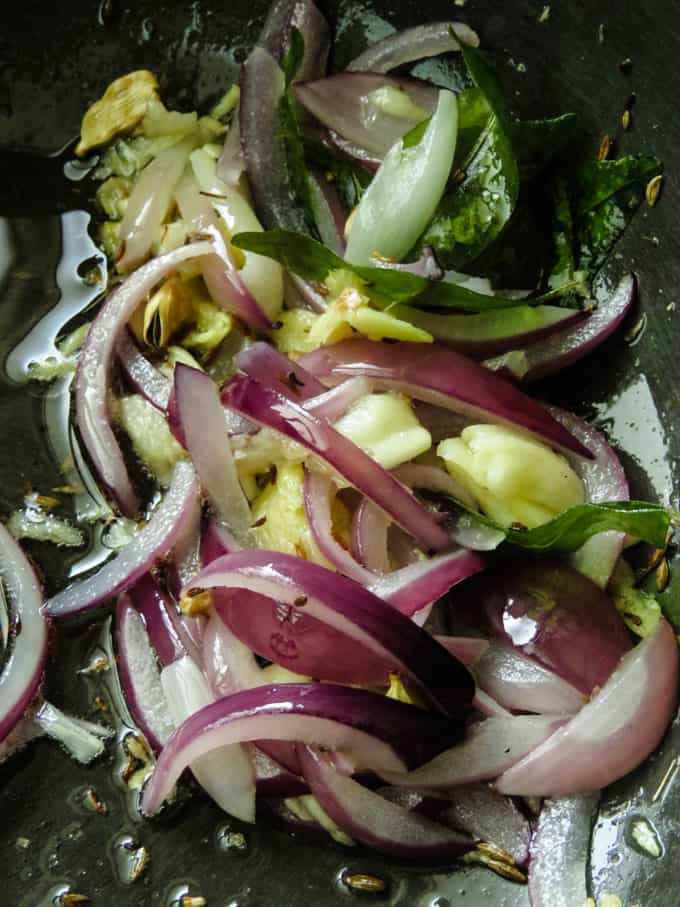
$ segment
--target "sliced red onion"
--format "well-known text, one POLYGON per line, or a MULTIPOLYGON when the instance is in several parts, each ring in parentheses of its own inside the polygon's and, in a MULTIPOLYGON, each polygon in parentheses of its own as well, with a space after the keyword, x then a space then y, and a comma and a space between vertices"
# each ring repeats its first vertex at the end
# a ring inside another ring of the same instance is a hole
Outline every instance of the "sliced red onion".
MULTIPOLYGON (((224 811, 246 822, 255 822, 255 781, 253 767, 248 749, 238 742, 210 751, 193 760, 190 764, 191 770, 199 784, 224 811)), ((204 676, 191 658, 185 656, 163 669, 161 676, 162 687, 175 725, 179 727, 186 720, 214 701, 204 676)))
MULTIPOLYGON (((476 839, 494 844, 510 855, 517 865, 524 866, 528 863, 531 837, 531 828, 526 818, 509 798, 500 795, 487 785, 477 784, 457 788, 446 795, 450 802, 438 818, 442 822, 466 832, 476 839)), ((573 901, 574 906, 583 907, 579 902, 573 901)))
POLYGON ((264 342, 256 342, 245 348, 236 356, 235 363, 240 370, 264 385, 272 388, 283 395, 299 401, 304 401, 323 394, 327 389, 315 377, 269 344, 264 342))
POLYGON ((335 569, 359 583, 368 586, 376 579, 375 575, 356 561, 352 555, 338 542, 334 535, 331 508, 336 489, 332 479, 326 475, 306 469, 304 481, 304 501, 306 514, 314 540, 320 552, 335 569))
POLYGON ((559 797, 594 791, 607 786, 638 766, 659 744, 673 716, 677 703, 678 663, 679 659, 677 640, 669 623, 662 618, 655 630, 622 659, 619 666, 606 683, 570 722, 501 776, 496 783, 500 792, 515 795, 559 797))
POLYGON ((129 478, 123 456, 110 423, 108 400, 111 370, 114 350, 121 331, 139 304, 163 278, 176 269, 183 262, 213 251, 211 243, 198 242, 172 251, 154 259, 133 273, 111 293, 93 321, 80 354, 76 382, 76 417, 79 430, 95 469, 103 483, 112 492, 125 516, 135 517, 138 506, 137 497, 129 478))
MULTIPOLYGON (((277 798, 288 798, 306 795, 309 790, 307 785, 303 778, 286 770, 255 745, 245 745, 249 746, 255 774, 256 789, 258 797, 277 798)), ((294 748, 294 743, 288 745, 294 748)))
POLYGON ((392 785, 403 787, 413 787, 430 791, 443 790, 449 787, 496 778, 551 737, 566 722, 563 718, 552 716, 522 716, 488 718, 475 724, 469 729, 463 742, 445 751, 427 763, 405 774, 380 772, 381 776, 392 785))
MULTIPOLYGON (((575 326, 556 333, 522 349, 524 357, 521 374, 517 376, 524 384, 552 375, 582 358, 597 348, 616 330, 632 307, 637 297, 637 279, 633 273, 624 277, 610 298, 599 304, 586 320, 575 326)), ((491 368, 496 368, 499 363, 495 359, 484 363, 491 368)))
POLYGON ((302 357, 300 364, 319 378, 339 379, 360 375, 373 378, 378 387, 401 390, 411 397, 435 404, 475 418, 505 424, 524 430, 557 448, 571 451, 592 459, 592 454, 537 403, 489 371, 453 351, 437 345, 402 342, 391 344, 366 340, 350 340, 317 350, 302 357))
MULTIPOLYGON (((430 433, 434 444, 447 438, 456 437, 462 433, 463 429, 475 421, 451 410, 417 400, 413 401, 414 411, 418 420, 430 433)), ((443 475, 449 475, 446 471, 442 470, 443 475)))
POLYGON ((630 638, 619 613, 607 595, 594 583, 561 561, 542 560, 488 574, 475 588, 469 587, 471 612, 486 622, 486 629, 502 642, 537 660, 587 696, 594 688, 603 686, 630 647, 630 638))
MULTIPOLYGON (((364 496, 354 514, 352 526, 352 551, 355 558, 369 570, 375 573, 386 574, 390 572, 391 566, 388 550, 388 532, 391 522, 388 516, 368 498, 364 496)), ((342 382, 338 387, 343 388, 348 382, 342 382)))
POLYGON ((590 851, 591 831, 599 796, 590 795, 545 801, 540 812, 537 828, 531 843, 528 881, 529 895, 532 907, 571 907, 588 904, 587 879, 587 868, 590 851))
POLYGON ((349 379, 326 391, 306 401, 304 405, 306 409, 319 417, 333 422, 340 418, 353 403, 370 392, 373 384, 367 379, 362 377, 349 379))
POLYGON ((376 595, 384 599, 406 616, 411 617, 436 601, 444 595, 455 585, 485 568, 487 563, 477 553, 464 549, 458 550, 419 561, 385 575, 374 577, 368 588, 376 595))
POLYGON ((467 836, 454 831, 383 797, 337 771, 328 757, 314 748, 304 747, 301 752, 301 760, 305 777, 312 793, 332 820, 353 839, 381 851, 398 857, 429 862, 437 862, 455 859, 475 846, 475 842, 467 836))
POLYGON ((0 523, 0 582, 11 606, 15 631, 12 648, 2 667, 0 678, 0 742, 4 741, 18 722, 34 697, 41 681, 47 657, 47 644, 48 626, 42 611, 43 598, 39 581, 31 565, 19 545, 4 526, 0 523))
POLYGON ((105 751, 105 742, 113 733, 111 728, 68 715, 47 701, 43 701, 30 720, 40 733, 59 743, 79 764, 88 765, 105 751))
POLYGON ((172 480, 167 492, 145 526, 132 541, 93 575, 72 583, 47 601, 45 611, 50 617, 61 617, 89 609, 129 588, 161 558, 167 554, 186 523, 191 520, 198 505, 198 483, 193 469, 188 462, 181 461, 175 468, 172 480))
POLYGON ((348 483, 367 496, 399 525, 428 549, 444 548, 450 544, 448 536, 436 521, 408 490, 380 465, 326 422, 307 411, 304 407, 250 378, 235 376, 225 387, 222 394, 222 402, 260 425, 266 425, 306 447, 339 473, 348 483))
POLYGON ((121 331, 116 347, 116 355, 125 375, 126 380, 132 388, 160 411, 165 411, 170 397, 171 383, 141 352, 134 341, 129 331, 121 331))
POLYGON ((174 730, 168 702, 161 685, 160 670, 156 654, 153 650, 143 621, 126 594, 119 597, 116 615, 118 654, 118 670, 125 697, 134 720, 155 751, 159 751, 174 730))
POLYGON ((315 312, 321 313, 325 311, 327 307, 326 297, 320 293, 315 285, 294 274, 289 273, 285 277, 286 300, 288 308, 305 307, 315 312))
POLYGON ((297 28, 303 38, 304 46, 304 56, 296 77, 304 79, 317 77, 325 71, 330 43, 330 37, 328 24, 313 0, 276 0, 269 8, 266 19, 257 41, 258 45, 264 48, 282 64, 290 45, 292 27, 297 28))
POLYGON ((390 148, 418 123, 433 113, 437 104, 437 88, 428 83, 414 79, 389 77, 373 72, 341 73, 312 82, 299 82, 293 87, 297 100, 320 122, 332 130, 331 137, 337 136, 368 154, 368 160, 372 163, 379 163, 390 148), (405 118, 386 113, 375 99, 385 90, 405 94, 416 111, 421 111, 423 116, 405 118))
MULTIPOLYGON (((178 598, 180 589, 193 578, 200 569, 201 565, 200 556, 202 511, 198 507, 192 520, 188 522, 173 546, 172 558, 166 570, 166 581, 169 590, 175 599, 178 598)), ((173 419, 177 417, 175 413, 173 419)))
POLYGON ((370 264, 377 267, 411 273, 430 280, 439 280, 443 278, 444 274, 443 270, 438 263, 432 247, 428 245, 424 245, 418 261, 412 262, 400 263, 389 261, 383 258, 376 258, 372 257, 370 264))
POLYGON ((348 65, 347 70, 367 70, 384 73, 410 62, 460 49, 460 42, 476 48, 479 44, 478 34, 464 23, 446 21, 417 26, 397 32, 370 46, 348 65))
POLYGON ((144 792, 142 808, 147 815, 158 811, 184 769, 196 759, 223 746, 261 739, 287 740, 321 746, 337 751, 357 769, 399 772, 427 736, 432 740, 450 730, 436 716, 365 690, 327 684, 286 684, 243 691, 223 698, 194 714, 176 730, 161 753, 154 773, 144 792))
POLYGON ((129 599, 142 620, 152 646, 161 664, 165 666, 186 655, 188 650, 186 638, 181 629, 181 621, 172 604, 151 573, 147 572, 129 590, 124 597, 129 599))
POLYGON ((239 539, 246 539, 252 522, 249 503, 241 487, 236 469, 221 405, 215 384, 205 373, 179 363, 174 369, 174 400, 181 433, 207 498, 217 518, 239 539))
POLYGON ((473 701, 473 708, 486 718, 508 718, 512 717, 512 713, 507 710, 481 688, 477 687, 473 701))
POLYGON ((250 649, 239 640, 214 611, 209 618, 203 644, 203 657, 207 677, 214 695, 219 697, 260 686, 262 682, 261 671, 250 649))
MULTIPOLYGON (((625 472, 616 454, 603 434, 584 421, 570 413, 550 405, 547 411, 594 454, 594 460, 587 462, 572 456, 568 456, 571 466, 583 482, 586 501, 590 503, 603 503, 609 501, 627 501, 630 496, 625 472)), ((569 558, 574 567, 602 588, 606 588, 624 547, 625 534, 613 531, 600 533, 588 540, 583 547, 569 558)))
POLYGON ((197 235, 209 237, 213 245, 212 253, 204 256, 201 262, 202 276, 213 302, 240 318, 243 322, 256 330, 269 330, 272 324, 267 315, 243 280, 234 262, 229 243, 225 241, 216 212, 209 199, 200 193, 194 179, 185 175, 175 190, 175 197, 182 216, 197 235))
POLYGON ((242 550, 236 539, 222 526, 214 520, 210 519, 204 532, 201 539, 200 552, 200 559, 202 566, 206 566, 214 560, 223 555, 237 551, 242 550))
POLYGON ((240 74, 240 123, 241 145, 246 163, 248 179, 255 203, 257 213, 267 229, 285 229, 306 234, 309 230, 303 210, 294 202, 295 196, 288 165, 285 142, 280 129, 279 106, 285 90, 285 78, 275 58, 263 47, 256 46, 242 66, 240 74))
POLYGON ((219 588, 244 591, 227 599, 217 599, 216 608, 238 638, 260 655, 304 675, 340 682, 386 682, 390 671, 397 671, 431 702, 448 714, 459 714, 466 709, 473 695, 474 685, 468 671, 428 634, 416 626, 396 609, 348 578, 296 557, 271 551, 245 551, 222 557, 207 567, 196 580, 199 588, 219 588), (258 610, 257 620, 252 620, 255 606, 258 610))
POLYGON ((343 258, 345 247, 344 233, 346 217, 342 203, 335 187, 327 180, 323 174, 318 174, 312 171, 309 175, 309 185, 311 193, 314 218, 321 241, 337 255, 343 258))
POLYGON ((228 186, 236 187, 246 166, 241 147, 239 119, 239 110, 237 106, 233 113, 231 121, 225 138, 224 145, 216 166, 217 177, 228 186))
POLYGON ((128 271, 140 265, 149 252, 172 202, 174 189, 181 176, 195 143, 194 138, 187 138, 160 152, 143 170, 135 182, 119 230, 121 254, 116 263, 118 271, 128 271))
POLYGON ((548 714, 574 714, 583 706, 585 699, 581 692, 557 674, 531 659, 508 647, 496 644, 488 647, 474 667, 473 673, 480 688, 507 709, 548 714))
POLYGON ((489 647, 489 643, 485 640, 480 638, 471 637, 444 636, 440 635, 436 637, 438 642, 446 648, 450 653, 464 664, 468 666, 472 666, 477 664, 489 647))

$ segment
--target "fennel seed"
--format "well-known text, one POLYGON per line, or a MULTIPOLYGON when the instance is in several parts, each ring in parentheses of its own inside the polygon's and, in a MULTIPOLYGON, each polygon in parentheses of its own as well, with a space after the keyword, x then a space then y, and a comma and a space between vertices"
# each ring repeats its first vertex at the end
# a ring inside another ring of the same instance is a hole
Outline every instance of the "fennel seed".
POLYGON ((612 150, 613 142, 611 136, 606 133, 603 137, 598 150, 598 161, 605 161, 609 159, 612 150))
POLYGON ((355 873, 344 876, 344 881, 347 886, 354 890, 369 893, 380 893, 385 891, 387 887, 386 881, 378 877, 363 873, 355 873))
POLYGON ((655 576, 656 578, 656 588, 658 592, 663 592, 668 585, 670 577, 670 570, 667 558, 663 558, 657 567, 655 576))
POLYGON ((645 195, 646 201, 649 207, 653 207, 657 202, 661 189, 663 178, 662 174, 658 174, 649 181, 646 188, 645 195))
POLYGON ((622 114, 621 120, 621 124, 624 131, 629 131, 631 124, 631 114, 629 109, 625 109, 622 114))

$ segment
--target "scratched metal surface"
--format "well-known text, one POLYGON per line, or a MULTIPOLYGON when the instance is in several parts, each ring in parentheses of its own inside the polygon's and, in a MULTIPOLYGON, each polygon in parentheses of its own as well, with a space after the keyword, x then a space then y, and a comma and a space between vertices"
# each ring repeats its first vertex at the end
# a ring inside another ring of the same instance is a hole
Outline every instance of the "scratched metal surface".
MULTIPOLYGON (((621 242, 605 278, 612 280, 632 266, 641 278, 644 331, 633 347, 616 338, 590 359, 542 388, 546 396, 599 422, 618 446, 637 492, 677 504, 676 468, 680 451, 680 436, 672 430, 680 412, 680 371, 678 347, 680 237, 677 232, 679 135, 676 107, 680 77, 680 3, 553 3, 548 22, 538 23, 543 3, 469 0, 462 10, 442 0, 382 2, 334 6, 329 12, 346 44, 384 35, 387 21, 400 26, 455 14, 479 30, 484 44, 493 51, 517 112, 547 114, 576 109, 590 128, 595 149, 604 132, 617 133, 625 98, 636 91, 632 131, 618 137, 623 151, 651 151, 665 160, 667 175, 660 205, 641 214, 621 242), (632 69, 623 75, 617 63, 630 56, 632 69)), ((344 867, 381 876, 389 883, 387 893, 370 901, 407 907, 445 907, 449 904, 519 907, 527 903, 525 890, 482 871, 415 871, 365 851, 345 851, 328 842, 294 841, 265 818, 253 829, 229 825, 245 834, 247 850, 224 849, 224 816, 199 796, 153 823, 134 823, 128 816, 107 761, 86 770, 75 766, 55 747, 40 742, 0 768, 0 849, 4 870, 3 904, 46 906, 64 889, 84 893, 97 905, 171 905, 186 886, 218 907, 344 905, 352 899, 337 881, 344 867), (116 843, 125 834, 149 850, 149 868, 133 885, 121 885, 116 843), (107 817, 82 812, 75 793, 91 783, 110 807, 107 817)), ((27 145, 55 152, 75 136, 82 111, 115 75, 143 66, 157 71, 168 99, 190 106, 209 103, 230 81, 258 30, 265 3, 257 0, 241 10, 210 0, 189 4, 121 3, 108 27, 101 24, 96 3, 77 0, 58 5, 27 0, 4 11, 0 41, 0 145, 27 145)), ((59 481, 47 438, 66 398, 55 391, 44 395, 21 382, 16 348, 39 318, 57 305, 63 321, 89 301, 74 270, 90 253, 83 214, 59 214, 70 207, 88 208, 87 190, 73 201, 74 186, 55 188, 51 211, 42 210, 50 176, 4 160, 0 179, 25 188, 25 216, 0 220, 0 357, 5 366, 0 384, 0 415, 4 429, 0 455, 0 512, 5 515, 20 502, 26 481, 39 488, 59 481)), ((625 905, 675 906, 680 878, 680 784, 673 783, 680 728, 676 723, 660 751, 638 772, 606 792, 593 837, 591 876, 593 894, 617 893, 625 905), (636 845, 633 829, 643 819, 658 839, 658 857, 636 845)), ((60 629, 50 692, 56 700, 91 715, 91 689, 71 679, 87 648, 88 636, 78 625, 60 629)), ((46 572, 48 586, 59 585, 73 563, 36 545, 31 550, 46 572)), ((675 577, 664 596, 676 601, 680 584, 675 577)))

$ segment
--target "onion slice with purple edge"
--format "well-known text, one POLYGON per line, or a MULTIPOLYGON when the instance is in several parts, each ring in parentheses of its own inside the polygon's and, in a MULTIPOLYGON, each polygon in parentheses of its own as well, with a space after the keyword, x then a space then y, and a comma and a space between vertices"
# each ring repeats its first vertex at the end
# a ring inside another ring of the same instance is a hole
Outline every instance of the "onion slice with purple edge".
POLYGON ((351 485, 370 499, 427 549, 442 549, 450 544, 449 536, 438 524, 436 520, 404 486, 360 448, 342 435, 324 420, 320 419, 294 401, 252 379, 237 375, 223 389, 222 402, 254 422, 264 425, 301 444, 334 469, 351 485))
MULTIPOLYGON (((623 278, 612 295, 605 301, 600 303, 587 319, 575 326, 561 330, 522 349, 521 371, 515 375, 524 384, 555 374, 595 350, 616 330, 632 307, 637 297, 637 278, 633 273, 623 278)), ((499 356, 484 363, 488 368, 494 369, 508 365, 506 361, 501 361, 499 356)))
POLYGON ((533 660, 506 646, 494 644, 486 649, 474 666, 473 672, 479 688, 491 696, 503 707, 513 710, 546 714, 575 714, 586 702, 584 694, 557 674, 533 660))
POLYGON ((116 622, 118 653, 118 671, 125 698, 134 720, 154 750, 158 752, 174 730, 174 723, 170 716, 169 705, 161 685, 160 670, 157 657, 152 647, 143 620, 131 603, 127 595, 123 594, 119 598, 116 613, 116 622))
POLYGON ((372 386, 371 380, 361 377, 351 378, 316 396, 307 400, 304 405, 307 410, 324 419, 333 422, 340 418, 353 403, 360 398, 370 393, 372 386))
MULTIPOLYGON (((356 560, 365 566, 368 570, 380 574, 387 574, 392 570, 388 549, 388 533, 391 522, 388 516, 369 499, 364 496, 355 512, 352 524, 352 552, 356 560)), ((344 387, 348 382, 344 382, 337 387, 344 387)))
POLYGON ((187 138, 160 152, 143 170, 134 184, 119 229, 121 255, 116 262, 117 270, 127 271, 138 266, 150 251, 159 229, 171 206, 174 189, 196 144, 194 138, 187 138))
POLYGON ((380 772, 381 776, 392 785, 402 787, 411 787, 429 791, 444 790, 449 787, 496 778, 551 737, 566 722, 562 716, 532 716, 522 715, 498 718, 488 718, 478 722, 469 728, 463 741, 435 757, 429 762, 407 773, 380 772))
POLYGON ((325 393, 327 389, 320 381, 296 363, 267 343, 261 341, 252 344, 239 352, 235 358, 235 363, 238 369, 260 383, 275 390, 283 395, 299 401, 304 401, 325 393))
POLYGON ((312 793, 326 812, 340 828, 354 839, 379 851, 403 858, 429 862, 451 861, 475 847, 475 841, 464 835, 391 801, 364 787, 356 781, 339 773, 326 755, 311 747, 303 747, 300 754, 304 775, 312 793))
POLYGON ((278 686, 265 686, 227 696, 205 707, 185 721, 174 733, 160 754, 154 773, 143 792, 142 811, 150 815, 158 811, 184 769, 197 758, 222 746, 261 739, 284 740, 322 746, 340 754, 356 769, 402 772, 406 763, 422 757, 423 749, 455 732, 450 723, 435 715, 364 690, 325 684, 286 684, 278 686))
POLYGON ((490 572, 465 590, 466 602, 457 602, 459 608, 466 607, 473 619, 481 620, 489 635, 538 661, 587 696, 597 687, 602 687, 617 667, 621 658, 630 648, 630 638, 622 618, 606 593, 590 580, 561 561, 545 559, 490 572))
POLYGON ((175 411, 180 427, 181 434, 209 502, 217 518, 241 541, 247 539, 252 520, 249 503, 241 487, 235 465, 222 407, 215 384, 206 374, 194 368, 178 363, 174 373, 174 391, 175 411))
MULTIPOLYGON (((604 503, 610 501, 625 501, 630 499, 628 482, 623 468, 617 456, 604 435, 586 422, 568 412, 553 406, 547 406, 548 412, 589 449, 595 456, 591 462, 567 454, 568 460, 584 485, 585 498, 588 503, 604 503)), ((569 558, 572 565, 602 588, 606 588, 618 561, 625 543, 625 533, 609 531, 594 536, 569 558)))
POLYGON ((373 378, 377 387, 402 391, 410 397, 437 405, 484 421, 506 424, 529 433, 556 448, 592 458, 589 450, 532 399, 476 363, 453 351, 439 345, 404 342, 389 344, 365 340, 349 340, 308 353, 300 359, 300 365, 320 379, 341 380, 358 374, 373 378))
POLYGON ((336 490, 332 479, 325 475, 306 469, 304 480, 304 501, 305 511, 316 546, 329 563, 344 575, 365 586, 370 586, 376 579, 375 575, 356 561, 352 555, 338 542, 333 533, 332 502, 336 490))
POLYGON ((43 598, 39 581, 31 565, 19 545, 2 524, 0 524, 0 582, 14 612, 17 630, 9 656, 4 662, 0 676, 0 742, 6 739, 21 718, 38 690, 47 658, 47 646, 48 626, 42 611, 43 598))
POLYGON ((678 666, 679 657, 676 637, 669 623, 662 617, 654 631, 625 656, 612 676, 571 721, 502 775, 495 784, 500 792, 513 795, 559 797, 594 791, 609 785, 637 767, 659 744, 673 716, 677 702, 678 666))
POLYGON ((451 654, 466 665, 471 666, 475 665, 489 648, 489 643, 485 640, 477 637, 449 636, 438 635, 436 637, 439 643, 445 647, 451 654))
POLYGON ((125 593, 143 621, 151 643, 162 665, 166 666, 191 651, 180 617, 175 611, 174 607, 152 574, 148 571, 125 593))
POLYGON ((215 209, 208 199, 200 193, 194 179, 185 175, 175 190, 175 197, 183 219, 189 224, 197 235, 209 237, 214 247, 212 252, 201 259, 202 275, 211 298, 217 305, 232 313, 255 330, 270 330, 271 321, 241 277, 234 261, 229 244, 225 241, 215 209))
POLYGON ((361 683, 369 678, 386 684, 390 671, 399 671, 407 683, 413 683, 426 699, 447 714, 458 715, 466 710, 474 693, 474 684, 468 671, 427 633, 419 628, 393 607, 350 579, 311 562, 278 552, 257 550, 226 555, 206 567, 195 581, 199 588, 243 590, 227 600, 217 599, 216 608, 238 638, 259 654, 303 674, 323 679, 361 683), (281 656, 281 649, 294 657, 292 663, 281 656), (252 609, 259 604, 257 620, 252 609))
POLYGON ((171 382, 144 356, 131 336, 129 331, 123 330, 120 335, 116 347, 116 355, 129 385, 160 411, 164 412, 167 407, 171 390, 171 382))
POLYGON ((546 800, 543 804, 534 836, 531 843, 528 885, 531 907, 571 907, 588 904, 587 867, 590 850, 591 832, 599 797, 594 795, 546 800))
MULTIPOLYGON (((246 822, 254 823, 255 819, 255 781, 253 765, 247 748, 238 742, 206 753, 191 762, 190 767, 197 781, 222 810, 246 822)), ((162 669, 161 682, 173 721, 176 727, 215 700, 203 674, 190 657, 185 657, 162 669)))
POLYGON ((460 42, 476 48, 479 44, 479 39, 475 31, 463 23, 446 21, 421 25, 399 31, 371 45, 352 61, 346 68, 350 71, 363 70, 384 73, 410 62, 452 51, 460 50, 460 42))
POLYGON ((295 95, 300 104, 320 122, 331 130, 331 138, 341 137, 343 150, 348 150, 344 142, 361 150, 355 155, 374 164, 379 164, 389 149, 417 124, 433 114, 437 103, 437 88, 429 83, 411 78, 391 77, 368 71, 337 74, 311 82, 297 82, 294 87, 295 95), (411 108, 409 117, 399 117, 384 111, 375 98, 387 90, 403 98, 411 108))
POLYGON ((93 575, 75 581, 47 601, 45 611, 49 617, 61 617, 87 610, 129 588, 154 565, 155 561, 168 553, 187 521, 191 520, 198 505, 199 486, 193 468, 188 462, 181 461, 175 468, 170 486, 160 504, 152 514, 148 522, 135 538, 93 575))
POLYGON ((295 77, 303 79, 312 78, 325 71, 329 51, 330 39, 328 24, 313 0, 276 0, 269 8, 263 27, 258 37, 257 44, 265 49, 282 64, 290 45, 292 28, 297 28, 303 38, 304 46, 304 57, 295 77))
MULTIPOLYGON (((519 866, 524 866, 528 863, 531 837, 531 827, 527 819, 520 811, 511 799, 501 796, 486 784, 476 784, 457 788, 447 793, 447 798, 450 802, 438 817, 439 821, 451 826, 465 831, 476 839, 491 843, 508 853, 519 866)), ((572 907, 586 907, 579 902, 574 901, 572 907)))
POLYGON ((75 404, 78 429, 97 473, 104 484, 114 495, 123 513, 129 517, 135 517, 138 506, 137 497, 129 478, 123 455, 111 426, 108 402, 110 376, 115 348, 119 335, 139 304, 157 284, 183 262, 213 252, 212 244, 205 242, 198 242, 174 250, 152 260, 135 271, 109 295, 92 324, 80 354, 76 378, 75 404))

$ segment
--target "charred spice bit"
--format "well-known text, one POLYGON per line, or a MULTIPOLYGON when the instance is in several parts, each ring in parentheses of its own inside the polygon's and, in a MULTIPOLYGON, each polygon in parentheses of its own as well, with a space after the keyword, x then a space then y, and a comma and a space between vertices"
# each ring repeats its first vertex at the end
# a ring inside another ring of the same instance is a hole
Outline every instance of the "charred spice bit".
POLYGON ((517 531, 526 531, 528 527, 524 524, 518 521, 514 521, 510 526, 511 529, 517 531))
POLYGON ((265 524, 267 520, 266 514, 257 520, 252 524, 252 528, 259 528, 265 524))
POLYGON ((604 161, 609 159, 612 150, 613 144, 612 138, 609 134, 605 134, 600 144, 597 157, 598 161, 604 161))
POLYGON ((278 330, 282 328, 284 324, 282 320, 276 320, 278 321, 273 322, 271 328, 272 326, 272 330, 278 330))
POLYGON ((273 464, 266 473, 258 474, 256 477, 256 485, 260 490, 266 487, 267 485, 276 483, 277 471, 276 465, 273 464))
POLYGON ((294 601, 294 606, 299 608, 304 607, 307 603, 308 600, 306 595, 299 595, 294 601))
POLYGON ((305 386, 305 383, 298 378, 295 372, 291 371, 286 377, 285 382, 290 389, 297 392, 298 388, 301 388, 305 386))
POLYGON ((657 567, 655 577, 657 592, 663 592, 668 585, 670 578, 670 571, 668 561, 665 557, 657 567))
POLYGON ((657 203, 663 180, 663 176, 660 174, 652 178, 647 185, 645 193, 646 201, 649 207, 653 207, 657 203))
POLYGON ((345 874, 343 880, 348 887, 354 890, 367 893, 381 893, 385 891, 387 887, 386 881, 378 877, 362 873, 345 874))

